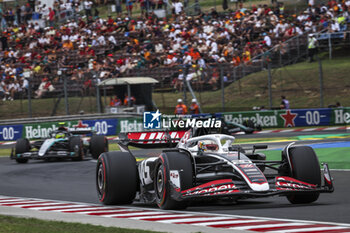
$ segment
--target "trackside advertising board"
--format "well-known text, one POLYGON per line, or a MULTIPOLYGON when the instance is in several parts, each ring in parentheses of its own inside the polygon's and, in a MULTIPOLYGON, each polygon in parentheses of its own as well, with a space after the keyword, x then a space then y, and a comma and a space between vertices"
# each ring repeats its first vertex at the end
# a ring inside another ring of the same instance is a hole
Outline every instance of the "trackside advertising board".
MULTIPOLYGON (((65 121, 65 126, 69 128, 74 127, 93 127, 97 134, 106 135, 117 135, 117 119, 104 119, 102 120, 89 120, 65 121)), ((48 137, 50 132, 58 129, 58 122, 45 122, 41 123, 24 124, 23 126, 22 137, 30 139, 35 139, 48 137)))
MULTIPOLYGON (((230 122, 242 124, 246 120, 252 120, 253 122, 262 126, 262 128, 267 128, 271 127, 276 128, 290 127, 313 126, 321 126, 334 125, 333 117, 332 117, 334 110, 332 109, 289 109, 285 110, 263 111, 238 112, 226 113, 222 113, 223 118, 224 116, 225 121, 230 122)), ((344 109, 344 111, 350 111, 348 110, 344 109)))
POLYGON ((17 139, 22 137, 22 132, 23 126, 21 125, 9 125, 5 126, 0 126, 0 141, 10 141, 17 140, 17 139))
MULTIPOLYGON (((322 109, 296 109, 280 110, 258 111, 236 112, 215 113, 216 118, 222 117, 225 121, 230 122, 238 123, 242 124, 246 120, 250 120, 262 126, 262 128, 275 128, 313 126, 322 126, 343 125, 350 124, 350 108, 326 108, 322 109)), ((145 130, 143 118, 141 117, 135 117, 133 118, 117 118, 109 119, 65 121, 67 127, 73 127, 77 126, 82 127, 94 127, 98 134, 107 135, 105 136, 116 135, 119 133, 124 133, 141 131, 145 130)), ((21 125, 6 125, 0 126, 0 141, 13 141, 22 138, 35 139, 47 137, 51 131, 57 129, 59 121, 55 122, 30 123, 21 125)), ((211 114, 200 114, 193 117, 209 117, 211 114)), ((153 116, 150 120, 152 121, 153 116)))

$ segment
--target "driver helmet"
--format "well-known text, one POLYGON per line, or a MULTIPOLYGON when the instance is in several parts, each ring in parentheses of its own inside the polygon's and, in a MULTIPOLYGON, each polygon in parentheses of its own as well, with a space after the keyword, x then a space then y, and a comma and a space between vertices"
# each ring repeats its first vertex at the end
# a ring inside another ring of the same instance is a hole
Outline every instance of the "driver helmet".
POLYGON ((65 136, 65 134, 63 133, 57 133, 55 137, 57 139, 66 137, 65 136))
POLYGON ((64 131, 67 131, 66 123, 64 122, 59 122, 58 125, 58 127, 59 125, 58 130, 64 131))
POLYGON ((203 151, 215 152, 218 151, 219 147, 216 142, 215 142, 211 140, 202 140, 204 141, 199 141, 198 144, 198 148, 203 151))

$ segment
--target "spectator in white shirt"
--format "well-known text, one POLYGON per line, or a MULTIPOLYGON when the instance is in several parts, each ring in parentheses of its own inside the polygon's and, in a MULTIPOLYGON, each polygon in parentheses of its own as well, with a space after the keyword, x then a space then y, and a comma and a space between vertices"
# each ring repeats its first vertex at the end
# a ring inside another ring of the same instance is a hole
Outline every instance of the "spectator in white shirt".
POLYGON ((183 4, 178 0, 174 0, 176 1, 172 3, 172 5, 174 9, 174 13, 177 15, 179 15, 183 10, 183 4))

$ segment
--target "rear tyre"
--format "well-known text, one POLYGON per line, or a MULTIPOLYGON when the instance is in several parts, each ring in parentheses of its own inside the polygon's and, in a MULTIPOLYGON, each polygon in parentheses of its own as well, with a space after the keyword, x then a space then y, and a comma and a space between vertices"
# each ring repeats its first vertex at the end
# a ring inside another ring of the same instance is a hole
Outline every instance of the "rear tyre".
POLYGON ((161 155, 158 162, 156 166, 154 181, 154 187, 156 195, 156 202, 158 206, 162 209, 174 209, 185 209, 189 203, 186 201, 178 201, 174 199, 171 195, 171 191, 172 187, 170 184, 170 170, 176 170, 179 172, 180 186, 180 191, 183 191, 192 187, 193 187, 193 170, 191 161, 190 157, 186 153, 176 152, 166 152, 161 155))
MULTIPOLYGON (((30 150, 30 143, 28 139, 24 138, 21 138, 16 141, 15 150, 15 155, 20 154, 31 151, 30 150)), ((28 158, 16 158, 16 162, 19 163, 26 163, 28 162, 28 158)))
POLYGON ((71 137, 69 140, 69 146, 70 152, 74 152, 75 154, 73 158, 71 159, 74 161, 82 161, 84 158, 83 144, 81 138, 79 137, 71 137))
POLYGON ((94 135, 91 137, 90 144, 90 149, 91 155, 93 159, 97 159, 100 155, 101 154, 105 152, 108 152, 108 141, 106 137, 102 135, 94 135))
POLYGON ((137 170, 136 161, 134 157, 130 153, 124 152, 107 152, 101 154, 97 160, 96 179, 97 190, 99 201, 107 205, 118 204, 128 204, 132 203, 135 197, 137 189, 137 170))
MULTIPOLYGON (((291 162, 292 168, 292 177, 298 180, 302 181, 319 186, 321 185, 321 174, 319 162, 316 154, 312 148, 307 146, 300 146, 296 147, 291 147, 289 150, 289 154, 291 162)), ((311 203, 317 200, 319 196, 319 193, 311 193, 309 194, 298 194, 288 195, 287 198, 291 204, 300 204, 311 203)))

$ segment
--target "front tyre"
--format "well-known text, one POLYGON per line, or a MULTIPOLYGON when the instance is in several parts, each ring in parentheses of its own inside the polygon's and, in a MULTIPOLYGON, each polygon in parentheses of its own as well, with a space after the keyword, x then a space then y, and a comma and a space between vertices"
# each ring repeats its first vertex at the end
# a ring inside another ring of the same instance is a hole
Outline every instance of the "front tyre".
MULTIPOLYGON (((17 154, 22 154, 30 151, 30 143, 28 139, 24 138, 21 138, 16 141, 15 149, 15 153, 17 157, 17 154)), ((28 162, 28 158, 16 158, 16 162, 19 163, 26 163, 28 162)))
POLYGON ((177 152, 167 152, 160 155, 155 172, 154 183, 154 187, 156 195, 156 202, 158 206, 162 209, 185 209, 188 205, 187 201, 178 201, 173 198, 171 194, 173 188, 170 182, 170 171, 177 171, 179 175, 180 183, 180 192, 187 189, 193 187, 193 172, 192 163, 189 155, 185 153, 177 152))
POLYGON ((74 161, 81 161, 85 158, 84 157, 83 143, 80 137, 76 136, 69 138, 69 146, 70 152, 74 152, 74 156, 76 156, 71 159, 74 161))
POLYGON ((254 122, 251 120, 246 120, 248 119, 244 120, 243 125, 244 126, 248 128, 245 130, 246 135, 247 134, 252 134, 254 132, 255 126, 254 122))
POLYGON ((96 183, 99 201, 107 205, 118 204, 128 204, 132 203, 135 197, 137 189, 137 169, 135 157, 129 153, 125 152, 107 152, 101 154, 97 160, 96 177, 96 183))
MULTIPOLYGON (((307 146, 300 146, 296 147, 291 147, 289 150, 289 154, 291 163, 292 171, 292 177, 298 180, 302 181, 319 186, 321 185, 321 174, 319 162, 316 154, 312 148, 307 146)), ((311 203, 317 200, 319 196, 319 193, 311 193, 309 194, 298 194, 288 195, 287 198, 291 204, 300 204, 311 203)))
POLYGON ((91 137, 90 144, 90 152, 93 159, 97 159, 103 152, 108 152, 108 141, 106 137, 102 135, 94 135, 91 137))

